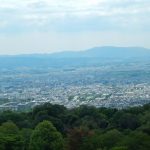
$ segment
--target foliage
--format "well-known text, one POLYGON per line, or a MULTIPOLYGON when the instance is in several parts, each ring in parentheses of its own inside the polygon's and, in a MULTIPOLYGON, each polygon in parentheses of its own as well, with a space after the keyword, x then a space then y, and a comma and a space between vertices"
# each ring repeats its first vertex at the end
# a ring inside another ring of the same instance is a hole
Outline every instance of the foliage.
POLYGON ((61 135, 52 124, 51 122, 47 121, 42 121, 44 122, 39 123, 36 127, 31 136, 30 145, 29 149, 32 150, 58 150, 62 149, 63 150, 63 139, 61 135))
POLYGON ((63 106, 46 103, 40 106, 35 107, 32 111, 28 112, 18 112, 8 111, 0 112, 0 150, 64 150, 128 150, 150 150, 150 104, 147 104, 141 107, 137 107, 124 109, 120 110, 109 108, 96 108, 92 106, 81 106, 77 108, 68 109, 63 106))
POLYGON ((3 150, 23 150, 23 142, 21 137, 19 131, 18 127, 12 122, 7 122, 3 123, 0 127, 0 149, 3 150))

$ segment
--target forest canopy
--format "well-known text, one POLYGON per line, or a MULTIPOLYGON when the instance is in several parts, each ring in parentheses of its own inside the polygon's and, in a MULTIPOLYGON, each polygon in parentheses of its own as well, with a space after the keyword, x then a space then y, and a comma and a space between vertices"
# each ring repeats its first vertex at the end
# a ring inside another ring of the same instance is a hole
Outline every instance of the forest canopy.
POLYGON ((53 105, 49 103, 42 104, 44 105, 37 106, 32 110, 28 112, 6 111, 0 112, 0 150, 150 150, 150 103, 140 107, 129 108, 120 110, 109 108, 98 108, 91 106, 81 106, 77 108, 68 109, 63 106, 59 105, 53 105))

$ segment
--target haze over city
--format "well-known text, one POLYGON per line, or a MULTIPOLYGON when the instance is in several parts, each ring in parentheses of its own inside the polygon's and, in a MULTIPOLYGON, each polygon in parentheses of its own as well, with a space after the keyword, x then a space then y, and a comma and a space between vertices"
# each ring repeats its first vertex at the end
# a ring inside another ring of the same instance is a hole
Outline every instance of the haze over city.
POLYGON ((150 150, 150 0, 0 0, 0 150, 150 150))
POLYGON ((18 54, 41 53, 49 53, 67 50, 82 50, 98 46, 137 46, 141 47, 150 48, 150 41, 149 43, 150 35, 150 0, 75 0, 28 0, 0 0, 0 54, 18 54))

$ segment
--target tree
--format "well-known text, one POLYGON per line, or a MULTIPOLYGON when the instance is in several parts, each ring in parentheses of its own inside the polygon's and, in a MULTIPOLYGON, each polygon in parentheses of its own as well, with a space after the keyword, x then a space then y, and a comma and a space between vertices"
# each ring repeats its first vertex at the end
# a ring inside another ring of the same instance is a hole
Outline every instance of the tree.
POLYGON ((122 111, 118 112, 117 112, 114 117, 113 119, 113 123, 114 122, 116 127, 118 127, 122 129, 129 129, 134 130, 140 126, 140 122, 138 117, 136 115, 128 113, 126 113, 122 111))
MULTIPOLYGON (((115 147, 118 143, 123 137, 123 136, 118 130, 114 129, 115 130, 111 130, 105 133, 103 133, 100 131, 95 132, 95 134, 91 136, 85 138, 85 140, 83 142, 81 150, 109 150, 113 147, 115 147)), ((124 150, 123 148, 122 150, 124 150)))
POLYGON ((118 146, 111 149, 112 150, 128 150, 127 147, 123 146, 118 146))
POLYGON ((70 131, 68 135, 68 149, 71 150, 80 150, 82 149, 82 145, 85 138, 90 137, 94 134, 91 130, 90 132, 87 128, 79 127, 81 128, 75 128, 71 130, 70 131))
POLYGON ((101 141, 102 147, 103 148, 108 148, 109 149, 116 145, 123 137, 123 136, 118 130, 114 129, 112 130, 111 130, 102 135, 101 141))
POLYGON ((101 138, 102 140, 101 133, 102 135, 101 131, 97 130, 93 133, 93 135, 85 137, 83 140, 82 147, 81 145, 81 150, 102 150, 102 147, 101 138))
POLYGON ((18 127, 12 122, 8 121, 10 122, 7 122, 3 123, 0 127, 0 149, 3 150, 22 150, 23 148, 23 144, 22 137, 20 135, 18 127))
POLYGON ((30 137, 32 133, 32 129, 24 128, 23 128, 20 133, 21 133, 21 135, 23 139, 24 150, 28 150, 29 148, 30 137))
POLYGON ((130 135, 126 136, 127 137, 123 139, 122 143, 119 143, 122 145, 127 147, 128 149, 129 150, 149 150, 150 148, 150 136, 149 136, 146 134, 142 132, 140 132, 134 131, 136 132, 132 132, 130 135))
POLYGON ((63 144, 64 144, 62 136, 56 129, 52 124, 50 121, 44 121, 40 123, 36 126, 36 127, 31 136, 30 142, 30 146, 29 149, 32 150, 63 150, 63 144))

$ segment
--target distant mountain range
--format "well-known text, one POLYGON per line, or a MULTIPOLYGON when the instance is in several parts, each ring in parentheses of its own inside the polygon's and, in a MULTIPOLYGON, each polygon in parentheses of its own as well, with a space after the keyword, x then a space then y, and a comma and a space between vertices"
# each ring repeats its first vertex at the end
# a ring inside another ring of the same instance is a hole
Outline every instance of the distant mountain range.
MULTIPOLYGON (((68 51, 60 52, 49 54, 31 54, 19 55, 11 56, 9 55, 9 58, 14 57, 33 57, 41 58, 45 57, 56 58, 73 58, 83 57, 87 58, 91 57, 108 58, 124 58, 141 57, 149 57, 150 55, 150 49, 145 48, 141 47, 119 47, 106 46, 102 47, 95 47, 87 50, 79 51, 68 51)), ((0 58, 4 57, 8 57, 7 55, 3 56, 0 56, 0 58)))
POLYGON ((40 66, 55 67, 73 65, 73 66, 85 65, 91 65, 100 63, 105 61, 110 62, 114 60, 124 60, 131 59, 129 60, 142 59, 140 60, 150 59, 150 49, 148 49, 140 47, 116 47, 107 46, 103 47, 97 47, 82 51, 69 51, 56 53, 50 54, 32 54, 26 55, 6 56, 0 56, 0 67, 13 67, 11 66, 15 67, 30 66, 35 67, 40 66))
POLYGON ((59 58, 63 58, 68 57, 66 58, 75 57, 91 57, 108 58, 123 58, 140 57, 145 57, 150 56, 150 49, 148 49, 140 47, 116 47, 106 46, 104 47, 97 47, 89 49, 84 51, 73 52, 69 51, 71 52, 63 52, 51 54, 50 56, 54 58, 54 57, 59 58))

